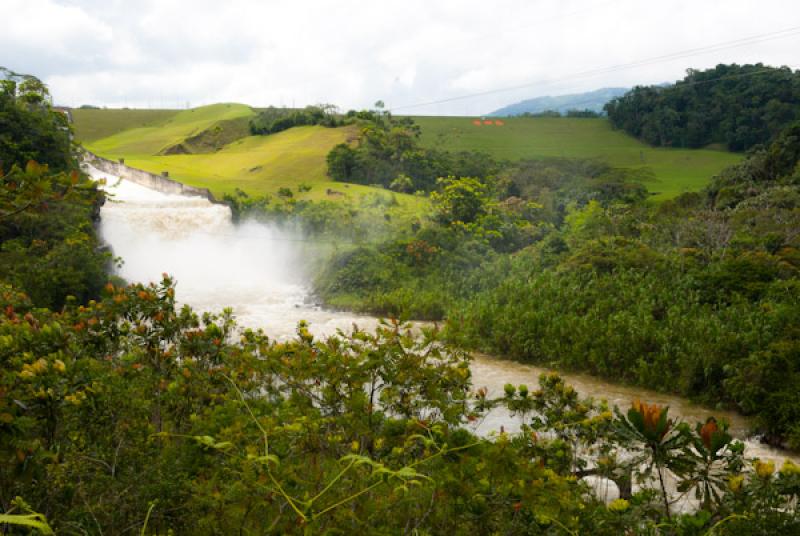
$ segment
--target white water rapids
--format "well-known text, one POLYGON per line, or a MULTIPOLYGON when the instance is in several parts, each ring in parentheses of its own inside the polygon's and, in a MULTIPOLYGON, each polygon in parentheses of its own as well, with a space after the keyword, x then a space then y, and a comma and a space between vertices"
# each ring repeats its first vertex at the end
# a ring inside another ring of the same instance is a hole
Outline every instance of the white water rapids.
MULTIPOLYGON (((230 211, 226 206, 214 204, 203 198, 163 194, 123 180, 90 167, 89 172, 95 178, 106 178, 109 199, 101 210, 101 236, 124 261, 118 274, 130 282, 159 281, 163 272, 176 277, 178 300, 202 311, 217 311, 231 306, 240 325, 263 328, 272 338, 283 340, 293 337, 299 320, 307 320, 315 336, 332 335, 338 329, 349 330, 354 323, 368 330, 377 324, 376 318, 349 313, 328 311, 311 303, 303 252, 303 242, 270 226, 254 223, 232 224, 230 211)), ((634 399, 670 406, 670 415, 680 417, 691 423, 703 421, 711 414, 729 420, 733 434, 745 442, 748 457, 770 459, 779 463, 788 456, 800 464, 800 459, 786 452, 766 446, 748 437, 748 421, 734 413, 700 407, 678 397, 610 383, 584 375, 562 374, 581 394, 603 399, 626 410, 634 399)), ((488 387, 490 395, 501 395, 505 383, 537 385, 539 375, 547 369, 486 356, 476 356, 472 368, 474 387, 488 387)), ((504 427, 509 432, 519 429, 519 421, 506 413, 495 409, 481 424, 478 432, 485 433, 504 427)))

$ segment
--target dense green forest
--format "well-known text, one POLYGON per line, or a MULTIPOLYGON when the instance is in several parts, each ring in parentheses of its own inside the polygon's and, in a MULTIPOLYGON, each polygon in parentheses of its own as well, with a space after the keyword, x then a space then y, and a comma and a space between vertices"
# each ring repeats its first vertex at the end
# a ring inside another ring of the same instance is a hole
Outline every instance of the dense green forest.
MULTIPOLYGON (((789 127, 768 146, 716 179, 709 190, 654 207, 647 204, 641 174, 595 161, 557 160, 503 164, 492 174, 445 176, 429 187, 436 212, 429 220, 387 221, 389 195, 360 207, 233 195, 229 199, 237 218, 256 217, 302 226, 310 237, 343 236, 356 245, 340 246, 322 264, 317 289, 332 303, 451 321, 443 333, 433 327, 416 336, 399 321, 388 321, 373 333, 358 331, 316 340, 302 322, 293 341, 275 342, 259 330, 237 329, 230 310, 200 314, 176 303, 175 283, 169 276, 148 285, 126 283, 108 275, 112 261, 96 237, 94 223, 103 195, 77 167, 63 119, 49 107, 46 88, 37 79, 6 73, 0 91, 2 169, 0 295, 0 523, 4 533, 139 534, 565 534, 791 534, 799 531, 800 467, 747 459, 722 420, 687 423, 672 420, 668 408, 636 401, 621 410, 580 396, 556 374, 543 375, 536 386, 508 385, 496 399, 471 385, 470 354, 452 342, 494 348, 523 359, 552 362, 650 384, 678 368, 684 372, 670 389, 733 404, 758 415, 774 435, 797 441, 797 332, 798 126, 789 127), (520 432, 477 437, 473 426, 494 407, 505 407, 523 424, 520 432), (605 476, 617 484, 621 497, 605 505, 580 477, 605 476), (672 502, 689 496, 697 506, 681 514, 672 502), (54 143, 30 142, 31 135, 54 143)), ((399 126, 373 116, 380 140, 399 126)), ((369 156, 391 163, 393 153, 380 151, 369 156)))
POLYGON ((358 244, 339 249, 322 268, 315 287, 328 305, 417 319, 446 320, 451 342, 521 360, 582 371, 684 395, 706 403, 725 405, 755 417, 768 442, 800 446, 799 407, 792 394, 800 388, 798 353, 798 291, 800 208, 800 126, 788 122, 766 147, 754 149, 743 163, 724 170, 705 190, 655 205, 647 201, 648 170, 616 169, 599 160, 563 159, 499 162, 479 153, 463 160, 453 153, 420 150, 412 120, 375 117, 357 147, 339 146, 328 157, 330 175, 339 179, 344 159, 384 175, 387 187, 404 183, 431 188, 435 214, 427 222, 382 220, 380 203, 368 210, 345 207, 277 203, 243 197, 230 200, 240 217, 295 218, 313 235, 346 236, 358 244), (461 163, 480 162, 472 174, 446 167, 450 158, 461 163), (409 177, 409 161, 441 164, 415 167, 421 174, 409 177), (680 370, 665 383, 662 370, 680 370))
POLYGON ((768 142, 784 128, 787 123, 800 118, 800 73, 787 67, 775 68, 759 64, 749 65, 721 65, 709 70, 690 70, 682 81, 667 86, 639 86, 608 103, 605 109, 613 125, 652 145, 661 146, 698 148, 711 144, 721 144, 733 151, 742 151, 768 142))
POLYGON ((376 244, 365 244, 336 254, 317 280, 317 289, 328 302, 345 307, 430 319, 448 319, 448 334, 461 344, 527 361, 579 370, 685 395, 709 403, 721 403, 758 417, 759 425, 770 441, 800 445, 800 409, 793 394, 800 389, 798 284, 800 211, 800 125, 792 122, 765 148, 754 151, 742 164, 724 170, 703 193, 686 194, 655 206, 647 203, 640 172, 611 168, 601 162, 569 159, 538 160, 507 165, 491 178, 441 178, 432 197, 436 213, 430 224, 376 244), (680 370, 665 382, 663 370, 680 370))

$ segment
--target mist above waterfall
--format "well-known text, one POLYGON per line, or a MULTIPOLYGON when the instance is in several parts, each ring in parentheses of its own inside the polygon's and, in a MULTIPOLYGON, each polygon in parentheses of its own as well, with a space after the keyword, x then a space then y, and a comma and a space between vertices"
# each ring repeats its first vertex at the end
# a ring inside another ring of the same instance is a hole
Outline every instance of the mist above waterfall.
POLYGON ((163 194, 90 168, 93 178, 107 178, 106 190, 110 197, 101 211, 100 234, 122 261, 118 274, 129 282, 159 281, 165 272, 177 279, 177 299, 201 311, 218 311, 231 306, 241 325, 264 328, 271 336, 282 339, 292 336, 298 321, 308 320, 317 334, 329 334, 340 328, 348 328, 356 321, 361 325, 372 325, 374 320, 353 314, 324 311, 310 303, 310 262, 314 249, 297 234, 274 225, 250 221, 233 225, 229 208, 201 198, 163 194))
POLYGON ((115 255, 121 256, 124 261, 120 271, 121 276, 132 281, 158 280, 165 271, 178 279, 180 291, 193 294, 223 291, 231 300, 245 299, 261 289, 270 294, 285 288, 305 285, 305 275, 299 253, 298 238, 267 224, 251 222, 233 225, 229 207, 211 203, 203 198, 167 195, 124 181, 108 188, 112 196, 102 211, 101 233, 104 239, 113 246, 115 255))

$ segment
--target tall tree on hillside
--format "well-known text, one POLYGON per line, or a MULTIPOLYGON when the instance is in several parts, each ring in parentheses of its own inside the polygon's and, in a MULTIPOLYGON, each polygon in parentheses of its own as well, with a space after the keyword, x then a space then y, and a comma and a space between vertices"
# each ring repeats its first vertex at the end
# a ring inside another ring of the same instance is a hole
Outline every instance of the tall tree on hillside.
POLYGON ((71 167, 69 128, 65 116, 53 110, 50 104, 50 95, 46 86, 36 77, 15 73, 0 66, 0 170, 8 171, 15 165, 23 167, 31 160, 47 165, 53 170, 65 170, 71 167))

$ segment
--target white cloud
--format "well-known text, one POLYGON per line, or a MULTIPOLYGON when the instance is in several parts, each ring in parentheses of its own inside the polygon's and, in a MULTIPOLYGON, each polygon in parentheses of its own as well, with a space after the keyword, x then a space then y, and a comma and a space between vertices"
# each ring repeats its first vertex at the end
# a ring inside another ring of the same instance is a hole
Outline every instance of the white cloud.
POLYGON ((706 68, 721 62, 784 64, 797 68, 800 35, 675 60, 583 76, 573 74, 800 25, 800 5, 791 0, 665 1, 615 0, 448 0, 444 1, 288 0, 257 1, 99 0, 0 0, 0 65, 39 76, 49 84, 57 102, 72 105, 88 103, 112 106, 180 106, 234 100, 254 105, 331 102, 346 108, 367 106, 381 98, 391 107, 433 101, 521 85, 526 88, 407 110, 416 113, 482 113, 521 98, 614 86, 661 82, 680 78, 687 67, 706 68))
POLYGON ((61 5, 49 0, 4 0, 0 5, 0 21, 4 21, 0 33, 0 64, 13 69, 34 74, 43 70, 42 75, 59 72, 77 72, 89 69, 112 43, 113 31, 109 26, 94 18, 78 7, 61 5))

